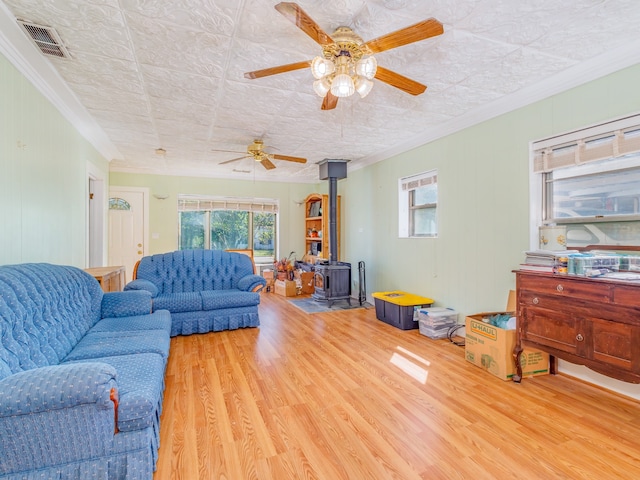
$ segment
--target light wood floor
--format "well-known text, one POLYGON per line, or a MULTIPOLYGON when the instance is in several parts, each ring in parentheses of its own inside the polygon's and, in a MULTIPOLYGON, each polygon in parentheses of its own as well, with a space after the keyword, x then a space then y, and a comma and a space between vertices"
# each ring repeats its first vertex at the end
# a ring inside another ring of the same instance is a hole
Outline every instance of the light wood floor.
POLYGON ((308 315, 293 307, 285 298, 264 292, 260 309, 262 327, 173 338, 167 373, 159 458, 154 480, 175 479, 281 480, 294 479, 350 480, 419 479, 640 479, 640 403, 560 375, 525 379, 521 384, 505 383, 464 360, 464 349, 444 340, 433 341, 414 331, 402 331, 376 320, 374 308, 308 315))

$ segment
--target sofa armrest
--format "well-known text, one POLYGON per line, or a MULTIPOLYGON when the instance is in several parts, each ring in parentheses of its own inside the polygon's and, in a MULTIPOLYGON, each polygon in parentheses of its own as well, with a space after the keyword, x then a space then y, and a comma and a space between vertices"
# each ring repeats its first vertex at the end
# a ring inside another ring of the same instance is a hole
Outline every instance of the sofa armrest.
POLYGON ((158 287, 155 284, 148 280, 142 279, 137 279, 132 281, 125 285, 124 289, 125 291, 136 290, 140 290, 147 291, 151 293, 151 297, 154 298, 158 295, 159 291, 158 287))
POLYGON ((123 317, 149 314, 152 310, 152 302, 150 292, 143 290, 137 291, 115 292, 104 293, 101 305, 101 318, 123 317))
POLYGON ((15 415, 25 415, 67 408, 90 403, 113 410, 113 403, 110 398, 112 388, 116 387, 116 372, 114 367, 102 362, 86 362, 43 367, 25 371, 12 375, 0 380, 0 418, 15 415))
POLYGON ((115 400, 117 396, 116 372, 112 366, 98 362, 86 362, 37 368, 12 375, 0 380, 0 475, 21 472, 61 464, 74 462, 94 456, 105 455, 111 447, 116 424, 115 413, 115 400))
POLYGON ((248 291, 259 292, 266 284, 266 280, 262 276, 251 274, 243 277, 239 280, 237 286, 239 290, 244 291, 248 291))

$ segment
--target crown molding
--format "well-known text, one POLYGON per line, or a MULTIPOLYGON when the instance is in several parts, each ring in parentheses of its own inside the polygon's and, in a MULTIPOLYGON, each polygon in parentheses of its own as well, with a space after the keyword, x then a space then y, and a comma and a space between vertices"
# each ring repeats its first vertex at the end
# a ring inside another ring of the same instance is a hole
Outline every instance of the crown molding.
POLYGON ((353 171, 400 154, 485 121, 579 86, 636 64, 640 63, 640 39, 611 52, 605 53, 588 61, 578 64, 544 80, 506 96, 502 97, 491 103, 477 108, 463 115, 452 119, 430 130, 403 143, 377 153, 361 160, 354 166, 353 171))
POLYGON ((144 169, 132 167, 111 167, 109 172, 120 173, 156 175, 179 177, 206 178, 235 180, 236 181, 250 181, 286 183, 315 184, 321 182, 319 179, 315 179, 304 177, 295 177, 284 175, 270 175, 266 177, 261 174, 247 173, 245 178, 232 174, 219 174, 221 173, 212 174, 199 170, 185 170, 184 168, 154 169, 144 169))
POLYGON ((123 157, 101 128, 83 106, 51 63, 28 38, 4 3, 0 0, 0 51, 9 61, 71 124, 107 161, 123 157))

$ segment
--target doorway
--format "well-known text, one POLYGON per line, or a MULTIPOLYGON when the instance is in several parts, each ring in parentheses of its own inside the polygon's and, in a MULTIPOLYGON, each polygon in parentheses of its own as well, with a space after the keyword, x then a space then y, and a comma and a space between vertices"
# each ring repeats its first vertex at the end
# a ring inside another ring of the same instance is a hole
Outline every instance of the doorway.
POLYGON ((148 212, 149 190, 145 188, 111 186, 109 200, 109 266, 125 266, 125 274, 127 282, 131 281, 135 264, 146 254, 148 242, 148 212))
POLYGON ((105 239, 105 231, 106 217, 105 213, 106 201, 105 182, 100 173, 94 168, 92 164, 87 165, 86 218, 87 231, 86 242, 86 254, 85 263, 86 267, 100 267, 105 265, 106 258, 105 239))

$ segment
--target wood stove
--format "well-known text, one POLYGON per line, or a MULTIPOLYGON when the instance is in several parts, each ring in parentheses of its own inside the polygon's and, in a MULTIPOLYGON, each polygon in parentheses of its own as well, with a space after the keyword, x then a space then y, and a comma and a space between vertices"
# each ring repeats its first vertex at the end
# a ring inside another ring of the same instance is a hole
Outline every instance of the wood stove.
POLYGON ((314 293, 311 297, 317 301, 326 301, 330 307, 335 301, 342 300, 347 300, 350 306, 351 282, 351 264, 343 262, 319 264, 315 265, 314 281, 314 293))
POLYGON ((313 300, 318 301, 327 301, 330 307, 336 300, 347 300, 350 306, 351 282, 351 264, 337 261, 338 246, 337 229, 337 179, 346 178, 346 160, 326 159, 319 163, 321 180, 329 179, 329 261, 315 265, 313 300))

